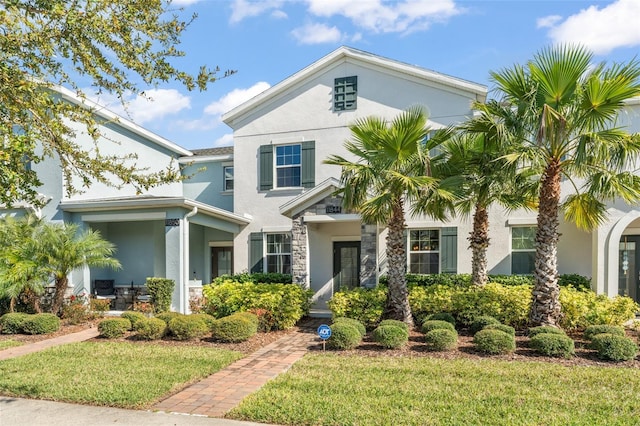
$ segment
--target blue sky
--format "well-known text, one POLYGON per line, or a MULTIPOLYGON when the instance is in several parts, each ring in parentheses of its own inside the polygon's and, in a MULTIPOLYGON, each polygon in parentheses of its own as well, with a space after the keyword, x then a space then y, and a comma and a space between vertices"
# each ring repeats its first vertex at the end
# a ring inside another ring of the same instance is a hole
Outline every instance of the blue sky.
MULTIPOLYGON (((473 1, 437 0, 383 1, 379 0, 173 0, 172 7, 181 7, 185 19, 195 12, 198 16, 185 33, 181 47, 187 54, 176 63, 195 74, 201 65, 237 70, 236 75, 216 81, 206 92, 189 92, 179 85, 167 84, 146 90, 154 102, 130 96, 128 108, 129 117, 138 124, 188 149, 233 145, 231 129, 220 120, 223 113, 274 85, 342 45, 347 46, 490 86, 489 71, 528 61, 537 50, 554 43, 583 43, 594 52, 596 61, 626 62, 640 56, 640 0, 473 1)), ((123 115, 119 105, 104 98, 99 100, 123 115)))

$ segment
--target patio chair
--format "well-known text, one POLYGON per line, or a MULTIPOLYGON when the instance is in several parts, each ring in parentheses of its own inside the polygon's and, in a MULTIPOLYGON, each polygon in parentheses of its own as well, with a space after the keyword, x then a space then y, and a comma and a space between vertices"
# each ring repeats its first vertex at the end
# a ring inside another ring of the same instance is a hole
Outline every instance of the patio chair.
POLYGON ((96 279, 94 282, 94 295, 96 299, 108 299, 112 301, 111 304, 116 299, 114 283, 114 280, 96 279))

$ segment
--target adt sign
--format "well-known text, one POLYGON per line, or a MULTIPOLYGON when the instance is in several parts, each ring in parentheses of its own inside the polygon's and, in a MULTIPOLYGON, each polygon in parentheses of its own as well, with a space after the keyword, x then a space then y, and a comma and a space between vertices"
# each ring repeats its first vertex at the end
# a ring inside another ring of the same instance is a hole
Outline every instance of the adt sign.
POLYGON ((319 336, 322 340, 326 340, 330 338, 332 331, 331 333, 331 329, 327 324, 323 324, 318 327, 317 332, 319 336))

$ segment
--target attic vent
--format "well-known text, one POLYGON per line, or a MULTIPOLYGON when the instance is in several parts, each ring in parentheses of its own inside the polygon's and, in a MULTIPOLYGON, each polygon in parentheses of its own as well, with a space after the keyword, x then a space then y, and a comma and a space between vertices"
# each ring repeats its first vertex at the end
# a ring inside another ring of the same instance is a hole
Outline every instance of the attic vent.
POLYGON ((357 105, 357 76, 350 76, 348 77, 336 78, 334 81, 334 111, 355 110, 357 105))

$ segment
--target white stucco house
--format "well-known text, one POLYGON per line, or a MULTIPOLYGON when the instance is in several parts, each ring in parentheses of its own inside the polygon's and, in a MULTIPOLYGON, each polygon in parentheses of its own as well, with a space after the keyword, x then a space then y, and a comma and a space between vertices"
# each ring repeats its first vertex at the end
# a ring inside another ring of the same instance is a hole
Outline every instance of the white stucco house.
MULTIPOLYGON (((472 115, 471 102, 486 100, 487 88, 481 85, 343 46, 222 116, 233 131, 235 147, 187 150, 103 109, 97 111, 110 122, 101 129, 118 144, 105 143, 101 149, 139 153, 139 165, 156 171, 174 161, 182 165, 189 179, 137 195, 133 188, 114 189, 101 185, 92 186, 84 194, 66 198, 60 168, 53 160, 34 166, 44 184, 38 191, 50 201, 40 213, 49 220, 71 222, 96 229, 117 246, 122 271, 90 269, 74 272, 71 278, 75 292, 94 292, 96 280, 110 280, 117 286, 143 285, 147 276, 172 278, 176 283, 172 309, 187 312, 190 291, 220 275, 245 271, 292 273, 294 280, 314 290, 314 314, 324 314, 326 303, 341 286, 373 286, 386 269, 384 228, 362 222, 358 214, 344 210, 334 191, 339 187, 340 168, 322 163, 330 154, 348 155, 342 144, 351 136, 348 127, 355 119, 372 115, 391 118, 412 105, 422 105, 429 113, 430 126, 435 129, 461 122, 472 115)), ((626 294, 640 301, 640 207, 618 203, 610 205, 608 222, 589 234, 563 222, 559 254, 559 273, 577 273, 591 277, 594 290, 607 295, 626 294)), ((424 217, 407 217, 407 270, 413 273, 470 273, 471 256, 467 240, 472 225, 469 220, 434 221, 424 217)), ((507 213, 497 206, 490 210, 489 272, 493 274, 531 273, 536 212, 507 213)), ((640 132, 640 100, 629 103, 619 124, 640 132)), ((60 89, 63 96, 74 103, 79 101, 73 94, 60 89)), ((79 133, 79 141, 90 148, 93 141, 79 133)), ((20 215, 25 206, 3 213, 20 215)))

